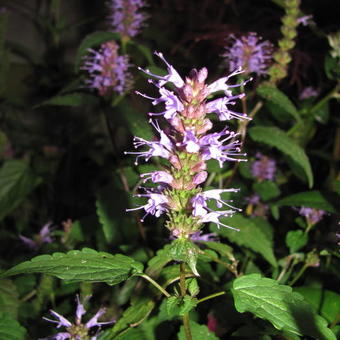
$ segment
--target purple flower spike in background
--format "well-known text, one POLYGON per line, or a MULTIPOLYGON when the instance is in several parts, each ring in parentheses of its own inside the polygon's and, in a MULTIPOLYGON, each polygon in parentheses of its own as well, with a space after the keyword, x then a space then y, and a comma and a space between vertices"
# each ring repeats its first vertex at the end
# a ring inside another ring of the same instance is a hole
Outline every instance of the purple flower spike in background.
POLYGON ((114 41, 108 41, 110 42, 103 43, 98 51, 89 48, 89 54, 84 58, 84 62, 81 68, 89 73, 89 77, 86 81, 87 87, 98 90, 99 94, 103 96, 116 92, 121 95, 132 87, 132 79, 131 75, 128 71, 129 65, 130 67, 128 56, 120 56, 118 53, 118 44, 114 41))
POLYGON ((108 5, 110 9, 111 14, 109 16, 109 26, 111 27, 111 31, 120 33, 122 37, 126 37, 130 38, 136 36, 140 31, 143 26, 146 24, 144 23, 148 16, 146 14, 139 12, 140 8, 147 6, 143 0, 109 0, 108 5))
POLYGON ((266 74, 267 69, 272 58, 272 54, 273 46, 269 41, 261 41, 262 38, 255 33, 251 31, 247 36, 243 36, 239 39, 232 35, 230 37, 231 45, 226 47, 226 52, 222 56, 226 58, 226 60, 229 65, 229 70, 232 71, 240 67, 242 67, 246 73, 255 73, 258 75, 262 75, 266 74))
POLYGON ((276 168, 276 161, 265 156, 260 153, 256 153, 256 158, 257 160, 252 163, 251 169, 252 175, 261 181, 264 180, 268 180, 273 181, 275 176, 276 168))
MULTIPOLYGON (((106 322, 98 322, 98 319, 106 312, 106 308, 100 308, 96 314, 86 323, 82 323, 82 317, 86 312, 84 305, 80 302, 78 294, 77 297, 77 305, 76 312, 75 323, 73 324, 63 316, 52 310, 50 310, 51 315, 54 316, 55 320, 50 319, 43 317, 44 320, 57 324, 56 328, 65 327, 67 332, 60 332, 56 334, 39 340, 61 340, 65 339, 86 340, 96 340, 101 326, 109 324, 116 322, 114 320, 106 322), (99 327, 95 335, 89 335, 89 330, 94 327, 99 327)), ((84 300, 86 301, 90 298, 88 297, 84 300)))
POLYGON ((299 211, 299 213, 300 215, 305 217, 307 221, 308 224, 313 225, 319 222, 326 213, 325 211, 311 208, 307 207, 301 207, 299 211))

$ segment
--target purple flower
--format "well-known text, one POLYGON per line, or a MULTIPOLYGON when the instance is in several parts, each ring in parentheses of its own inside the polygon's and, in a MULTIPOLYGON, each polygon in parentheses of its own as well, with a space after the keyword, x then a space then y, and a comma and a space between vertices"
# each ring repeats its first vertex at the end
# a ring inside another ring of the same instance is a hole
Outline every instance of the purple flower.
POLYGON ((143 26, 145 26, 144 22, 148 17, 146 14, 139 12, 140 8, 147 6, 143 0, 111 0, 107 2, 111 12, 108 18, 110 22, 111 31, 120 33, 124 37, 133 37, 137 35, 140 31, 143 26))
POLYGON ((114 41, 110 41, 102 44, 99 51, 92 49, 88 49, 89 55, 85 56, 83 65, 81 69, 86 70, 89 74, 90 78, 85 81, 89 88, 97 89, 100 95, 104 96, 113 92, 121 94, 128 90, 132 85, 132 79, 131 75, 128 71, 129 65, 130 67, 128 56, 120 56, 118 53, 118 44, 114 41))
POLYGON ((319 91, 316 89, 310 86, 305 88, 304 88, 302 92, 300 93, 299 98, 300 100, 304 100, 313 97, 317 97, 319 95, 319 91))
POLYGON ((226 46, 226 52, 222 56, 226 58, 229 65, 229 70, 232 71, 240 67, 243 68, 246 73, 256 73, 257 75, 261 75, 265 74, 272 56, 271 57, 273 46, 269 41, 261 41, 262 38, 255 33, 251 31, 247 36, 243 36, 239 39, 232 34, 229 39, 232 43, 231 46, 226 46))
POLYGON ((314 15, 308 15, 300 17, 299 17, 297 21, 299 25, 300 24, 304 26, 307 26, 308 25, 312 22, 313 16, 314 15))
MULTIPOLYGON (((106 308, 100 308, 96 314, 86 323, 82 323, 82 317, 86 312, 84 306, 80 302, 78 294, 77 296, 77 305, 76 312, 75 323, 73 324, 67 319, 53 310, 50 310, 50 315, 54 316, 55 320, 43 317, 44 320, 57 324, 56 328, 65 327, 68 332, 60 332, 56 334, 39 340, 56 339, 54 340, 73 339, 80 340, 88 337, 89 330, 94 327, 100 327, 104 325, 110 324, 115 322, 114 320, 107 322, 98 322, 98 319, 106 312, 106 308)), ((91 337, 91 340, 97 339, 98 331, 97 334, 91 337)))
POLYGON ((190 235, 190 239, 194 242, 211 242, 217 241, 217 235, 214 233, 212 233, 202 234, 202 231, 198 231, 190 235))
POLYGON ((232 206, 221 198, 221 194, 225 192, 236 192, 240 190, 236 189, 214 189, 212 190, 204 191, 194 196, 191 200, 192 205, 193 209, 192 216, 198 217, 202 223, 209 222, 217 223, 218 227, 222 226, 237 230, 220 222, 219 219, 221 217, 229 217, 233 215, 237 211, 241 210, 232 206), (228 206, 231 210, 218 211, 214 211, 208 207, 207 202, 209 199, 215 200, 217 208, 221 208, 224 206, 228 206))
POLYGON ((245 161, 245 159, 235 158, 235 156, 245 156, 245 154, 240 154, 240 144, 239 140, 233 140, 238 134, 225 129, 220 132, 208 134, 201 138, 199 142, 201 146, 202 151, 202 156, 203 160, 216 159, 219 163, 219 164, 222 169, 224 161, 245 161), (226 144, 223 143, 230 140, 232 140, 230 143, 226 144), (226 138, 222 138, 220 141, 221 136, 226 138))
POLYGON ((33 239, 28 238, 22 235, 19 235, 20 240, 28 247, 33 250, 37 250, 45 243, 50 243, 53 241, 51 237, 51 228, 52 222, 49 222, 43 226, 38 234, 33 237, 33 239))
POLYGON ((150 180, 154 183, 165 183, 169 184, 173 182, 174 179, 173 179, 172 175, 165 171, 156 171, 154 172, 141 174, 140 176, 144 179, 143 180, 144 184, 146 181, 150 180))
POLYGON ((138 69, 142 71, 147 74, 147 75, 155 78, 158 79, 158 87, 163 87, 166 83, 170 82, 174 84, 177 88, 181 88, 184 86, 184 82, 177 71, 174 68, 174 67, 167 62, 162 53, 158 52, 155 52, 155 55, 162 59, 167 66, 167 68, 168 74, 164 76, 160 76, 152 73, 147 69, 145 70, 139 67, 138 69))
POLYGON ((163 213, 168 211, 168 205, 169 201, 167 197, 167 196, 160 192, 156 192, 149 190, 146 189, 146 193, 144 194, 138 194, 135 196, 140 197, 147 197, 148 199, 147 204, 144 205, 139 207, 134 208, 126 209, 126 211, 132 211, 136 210, 143 209, 145 210, 146 214, 142 217, 141 222, 143 222, 146 216, 150 214, 156 216, 154 217, 158 217, 163 213))
POLYGON ((134 148, 138 148, 142 146, 150 147, 148 151, 134 152, 123 152, 126 154, 132 154, 137 155, 135 164, 137 165, 139 157, 144 157, 147 162, 151 157, 156 156, 163 157, 161 158, 169 159, 174 146, 169 138, 162 129, 161 130, 157 122, 154 122, 150 120, 151 124, 155 127, 160 136, 160 141, 146 141, 145 139, 138 137, 134 137, 134 148))
POLYGON ((166 89, 162 87, 159 88, 159 92, 162 96, 158 98, 154 98, 141 93, 137 91, 135 92, 138 94, 148 99, 151 99, 153 105, 156 105, 162 102, 166 103, 165 104, 165 111, 158 113, 149 113, 150 116, 159 115, 163 115, 167 120, 173 119, 176 115, 176 113, 182 111, 184 108, 182 103, 179 99, 173 92, 166 89))
POLYGON ((271 159, 266 156, 265 156, 258 152, 256 155, 257 160, 252 163, 251 170, 253 176, 262 181, 263 180, 274 180, 276 169, 276 164, 275 160, 271 159))
POLYGON ((326 213, 325 211, 307 207, 301 207, 299 211, 299 214, 302 216, 306 217, 308 224, 314 225, 315 224, 319 222, 326 213))

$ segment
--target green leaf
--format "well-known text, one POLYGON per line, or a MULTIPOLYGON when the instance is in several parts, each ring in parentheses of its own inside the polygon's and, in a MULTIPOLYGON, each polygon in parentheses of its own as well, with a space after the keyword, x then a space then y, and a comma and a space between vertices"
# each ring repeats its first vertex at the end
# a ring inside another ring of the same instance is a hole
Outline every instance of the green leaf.
POLYGON ((175 316, 182 316, 187 313, 191 311, 197 304, 197 299, 187 295, 184 298, 176 296, 172 296, 167 299, 167 302, 166 307, 169 318, 173 318, 175 316))
POLYGON ((327 326, 326 321, 320 316, 314 313, 310 305, 304 299, 302 295, 292 292, 292 288, 288 286, 278 284, 275 280, 267 278, 263 278, 258 274, 251 274, 237 278, 233 283, 232 294, 233 294, 236 308, 240 313, 251 312, 257 317, 267 320, 272 323, 275 328, 298 335, 307 335, 320 340, 335 340, 335 335, 327 326))
MULTIPOLYGON (((214 333, 210 332, 207 326, 205 325, 201 325, 193 321, 189 322, 192 335, 192 339, 199 340, 199 339, 210 340, 218 340, 218 339, 214 333)), ((185 340, 187 339, 185 335, 184 326, 182 325, 178 334, 178 340, 185 340)))
POLYGON ((289 231, 286 236, 286 244, 289 249, 291 254, 296 252, 305 246, 308 242, 308 235, 301 230, 292 230, 294 231, 289 231))
POLYGON ((299 293, 304 296, 305 300, 309 302, 313 307, 315 311, 320 313, 320 315, 324 317, 330 324, 336 319, 339 314, 340 299, 340 295, 332 291, 320 288, 304 286, 305 287, 298 287, 294 288, 294 291, 299 293))
POLYGON ((205 244, 207 247, 216 251, 222 256, 224 256, 230 260, 231 261, 235 261, 235 258, 233 254, 233 249, 229 246, 223 243, 217 242, 207 241, 209 242, 204 242, 204 246, 205 244))
POLYGON ((158 250, 155 256, 149 260, 148 265, 146 272, 149 273, 147 274, 153 276, 157 276, 165 265, 172 260, 172 258, 170 254, 170 250, 171 246, 167 243, 162 249, 158 250))
POLYGON ((146 319, 153 309, 155 305, 154 300, 146 298, 141 298, 136 302, 124 311, 123 315, 121 317, 110 331, 110 335, 113 337, 107 337, 107 339, 116 339, 115 336, 121 333, 131 327, 135 327, 142 323, 146 319))
POLYGON ((253 189, 256 193, 260 195, 260 196, 263 201, 267 201, 274 198, 278 197, 280 194, 280 190, 278 186, 275 182, 269 181, 265 180, 267 181, 255 182, 253 185, 253 189))
POLYGON ((112 331, 111 330, 107 330, 103 332, 100 332, 97 338, 99 340, 130 340, 134 339, 143 340, 147 340, 147 339, 144 335, 144 331, 140 328, 130 328, 126 330, 126 331, 115 337, 112 335, 112 331))
POLYGON ((117 112, 123 118, 129 129, 131 133, 135 136, 146 139, 146 140, 150 140, 154 137, 154 133, 150 124, 148 120, 147 114, 138 107, 133 106, 125 99, 123 99, 116 108, 117 112))
POLYGON ((186 280, 187 288, 191 296, 193 297, 197 296, 200 290, 199 287, 198 282, 196 278, 190 278, 186 280))
POLYGON ((75 64, 75 72, 78 72, 82 61, 83 56, 87 54, 89 48, 96 47, 100 45, 105 42, 112 40, 118 40, 120 36, 116 33, 108 32, 103 32, 97 31, 99 32, 94 32, 86 36, 81 43, 79 47, 76 55, 75 64))
POLYGON ((291 158, 297 166, 298 165, 302 169, 308 181, 309 187, 313 187, 313 175, 308 157, 306 155, 303 149, 283 131, 275 127, 270 127, 256 126, 249 129, 249 133, 251 138, 255 141, 264 143, 270 146, 276 147, 279 150, 291 158))
POLYGON ((24 161, 18 160, 10 160, 6 161, 0 170, 0 221, 7 215, 15 209, 26 199, 28 195, 40 182, 40 178, 36 177, 32 172, 28 165, 24 161))
POLYGON ((195 275, 199 276, 199 275, 196 268, 197 258, 200 251, 198 247, 190 241, 186 239, 180 239, 180 238, 175 240, 171 243, 170 254, 171 256, 174 261, 179 261, 187 263, 190 268, 195 275))
POLYGON ((337 211, 333 202, 336 203, 339 199, 339 195, 333 195, 329 193, 323 193, 319 191, 306 191, 308 192, 303 192, 291 195, 284 198, 276 202, 275 205, 279 207, 282 206, 294 206, 298 207, 303 206, 318 209, 324 210, 332 213, 336 213, 337 211))
POLYGON ((118 226, 119 222, 117 218, 116 214, 114 210, 114 203, 112 202, 111 191, 109 194, 106 190, 102 190, 97 196, 96 205, 96 211, 98 218, 103 230, 103 232, 107 242, 110 243, 112 242, 114 238, 118 236, 118 226))
POLYGON ((248 219, 239 214, 236 214, 229 218, 222 219, 224 224, 241 230, 238 232, 231 229, 225 228, 218 229, 217 227, 212 228, 212 231, 222 236, 227 237, 230 241, 242 246, 248 247, 254 251, 260 253, 272 266, 278 266, 273 251, 273 243, 270 223, 266 222, 263 223, 263 219, 248 219))
POLYGON ((55 253, 52 255, 44 255, 38 256, 29 261, 21 263, 5 272, 2 276, 8 276, 26 273, 43 273, 55 276, 69 282, 79 282, 83 281, 94 282, 106 282, 107 284, 114 285, 126 280, 135 274, 140 273, 143 269, 143 265, 129 257, 119 254, 114 255, 103 252, 98 252, 92 249, 86 248, 80 250, 73 250, 66 253, 55 253))
POLYGON ((89 94, 83 93, 70 93, 72 94, 68 94, 56 96, 49 99, 36 106, 37 107, 45 106, 49 105, 60 106, 69 106, 73 107, 84 106, 93 105, 95 104, 97 100, 95 96, 89 94))
POLYGON ((5 313, 9 316, 15 319, 17 318, 18 311, 19 305, 18 293, 16 287, 11 280, 3 279, 1 280, 0 281, 0 310, 5 313))
POLYGON ((4 313, 0 313, 0 340, 24 340, 26 337, 26 329, 20 325, 17 321, 13 319, 8 315, 4 313))
POLYGON ((262 85, 257 88, 257 92, 261 97, 265 99, 273 106, 275 105, 276 109, 281 111, 293 117, 296 121, 300 121, 301 119, 298 112, 296 108, 290 99, 281 91, 276 87, 275 86, 267 85, 262 85))

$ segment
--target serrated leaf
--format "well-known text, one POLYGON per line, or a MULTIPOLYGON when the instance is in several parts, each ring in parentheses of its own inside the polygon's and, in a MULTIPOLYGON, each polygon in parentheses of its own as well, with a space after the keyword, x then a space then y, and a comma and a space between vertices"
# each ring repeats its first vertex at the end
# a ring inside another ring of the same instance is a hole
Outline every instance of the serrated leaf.
POLYGON ((339 200, 339 196, 326 193, 323 193, 319 191, 306 191, 308 192, 303 192, 291 195, 284 198, 276 202, 275 205, 279 207, 282 206, 293 206, 297 207, 302 206, 318 209, 324 210, 333 213, 338 212, 333 204, 339 200))
POLYGON ((211 230, 216 233, 222 236, 227 237, 230 241, 235 243, 240 246, 244 246, 251 249, 256 252, 260 253, 268 262, 274 266, 278 266, 273 252, 273 244, 271 235, 268 231, 267 224, 265 227, 260 219, 250 219, 246 218, 239 214, 235 214, 235 215, 229 218, 223 219, 223 223, 230 226, 241 230, 239 232, 226 228, 218 228, 214 226, 211 230))
POLYGON ((298 335, 307 335, 319 340, 335 340, 335 335, 327 326, 326 321, 320 316, 314 313, 310 305, 304 299, 302 295, 293 292, 291 287, 284 285, 280 285, 277 281, 267 278, 263 278, 258 274, 251 274, 237 278, 233 283, 232 293, 234 297, 235 305, 236 309, 241 313, 250 312, 256 316, 272 323, 275 328, 298 335))
POLYGON ((304 286, 305 287, 298 287, 294 288, 294 291, 299 293, 304 296, 305 300, 309 302, 313 306, 314 310, 322 316, 330 323, 334 322, 337 317, 339 313, 340 299, 340 295, 333 291, 327 290, 320 288, 304 286))
POLYGON ((77 51, 75 62, 75 72, 78 72, 80 66, 82 61, 83 56, 87 54, 89 48, 96 47, 107 41, 119 39, 119 35, 117 33, 107 32, 103 32, 97 31, 99 32, 94 32, 86 36, 81 43, 77 51))
POLYGON ((199 276, 199 275, 196 268, 197 258, 200 251, 198 247, 190 241, 186 239, 176 239, 171 243, 170 254, 173 260, 178 261, 185 262, 190 268, 195 275, 199 276))
POLYGON ((168 315, 170 319, 176 316, 182 316, 187 313, 194 308, 197 304, 197 299, 187 295, 183 298, 178 296, 172 296, 168 298, 167 299, 166 308, 168 315))
POLYGON ((32 172, 28 165, 24 161, 18 160, 10 160, 6 161, 0 170, 0 221, 6 216, 19 206, 26 198, 31 191, 39 184, 40 178, 36 177, 32 172))
POLYGON ((265 202, 271 199, 278 197, 280 194, 280 190, 278 186, 275 182, 269 181, 265 180, 267 181, 255 182, 253 185, 253 189, 259 196, 260 194, 261 199, 265 202))
POLYGON ((100 332, 96 339, 101 340, 129 340, 136 339, 141 340, 145 340, 149 339, 144 336, 144 332, 142 329, 138 328, 130 328, 126 330, 126 331, 119 335, 115 337, 112 336, 112 334, 111 330, 107 330, 103 332, 100 332))
POLYGON ((15 319, 17 318, 19 303, 17 288, 11 280, 3 279, 1 280, 0 281, 0 310, 5 313, 9 316, 15 319))
POLYGON ((171 245, 167 244, 162 249, 158 250, 155 256, 149 260, 148 265, 146 272, 150 275, 158 275, 159 273, 166 264, 172 260, 172 258, 170 254, 170 246, 171 245))
POLYGON ((294 253, 298 251, 308 243, 308 235, 301 230, 294 230, 288 232, 285 239, 287 247, 289 248, 290 252, 290 254, 294 253))
POLYGON ((27 332, 25 328, 21 326, 18 322, 10 317, 11 316, 4 314, 6 313, 1 313, 0 316, 0 340, 24 340, 27 332))
POLYGON ((208 242, 204 242, 204 243, 207 247, 216 251, 222 256, 228 257, 227 258, 231 261, 235 261, 235 258, 233 254, 233 249, 229 246, 225 244, 219 242, 215 242, 209 241, 208 242))
MULTIPOLYGON (((199 340, 197 339, 212 340, 218 340, 218 339, 214 333, 210 332, 207 326, 203 325, 201 325, 193 321, 189 321, 192 337, 192 339, 199 340)), ((185 333, 184 328, 182 325, 178 334, 178 340, 185 340, 187 339, 185 333)))
POLYGON ((136 302, 124 311, 123 315, 122 315, 109 333, 111 337, 107 337, 107 339, 115 339, 116 335, 131 327, 136 327, 146 319, 153 309, 155 305, 154 300, 146 298, 141 298, 136 302))
POLYGON ((96 97, 93 96, 89 94, 83 93, 72 93, 70 94, 66 94, 53 97, 47 100, 36 106, 37 107, 45 106, 49 105, 56 106, 69 106, 74 107, 83 106, 94 105, 97 101, 96 97))
POLYGON ((291 116, 297 121, 300 121, 301 119, 297 110, 295 106, 289 98, 281 91, 276 87, 275 86, 267 85, 262 85, 257 88, 257 92, 261 97, 265 99, 272 104, 273 104, 278 107, 278 109, 291 116))
POLYGON ((92 249, 86 248, 80 250, 73 250, 66 253, 55 253, 51 255, 44 255, 38 256, 29 261, 23 262, 3 273, 3 277, 26 273, 42 273, 52 275, 69 282, 80 282, 84 281, 91 282, 106 282, 107 284, 114 285, 126 280, 135 274, 140 273, 143 269, 143 265, 129 257, 119 254, 114 255, 103 252, 98 252, 92 249))
POLYGON ((264 143, 270 146, 276 147, 279 150, 291 158, 303 171, 309 184, 309 188, 313 186, 313 174, 311 168, 310 162, 303 149, 283 131, 275 127, 270 127, 256 126, 249 129, 249 134, 251 138, 255 141, 264 143))

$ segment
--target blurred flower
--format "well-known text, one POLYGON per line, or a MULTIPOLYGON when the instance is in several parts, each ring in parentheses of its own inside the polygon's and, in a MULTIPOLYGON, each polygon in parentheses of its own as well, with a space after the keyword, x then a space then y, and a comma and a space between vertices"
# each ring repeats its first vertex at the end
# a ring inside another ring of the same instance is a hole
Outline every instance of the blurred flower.
POLYGON ((276 169, 276 164, 275 160, 269 158, 269 157, 265 156, 258 152, 255 156, 257 160, 252 163, 251 168, 252 175, 261 181, 264 180, 274 180, 276 169))
POLYGON ((92 49, 88 49, 89 55, 85 56, 83 65, 81 69, 85 70, 89 73, 89 77, 85 82, 89 88, 97 89, 100 95, 104 96, 115 92, 121 95, 126 91, 130 89, 132 85, 132 76, 128 71, 129 65, 130 67, 128 56, 125 55, 121 56, 118 53, 118 44, 114 41, 110 41, 102 44, 99 51, 92 49))
POLYGON ((302 92, 300 93, 299 98, 301 100, 307 99, 313 97, 317 97, 319 95, 319 91, 316 89, 310 86, 305 88, 304 88, 302 92))
POLYGON ((326 213, 325 211, 311 208, 307 207, 301 207, 299 211, 299 213, 300 215, 305 217, 307 221, 308 224, 313 225, 319 222, 326 213))
POLYGON ((243 36, 238 39, 232 34, 229 39, 232 42, 231 45, 226 47, 226 52, 222 56, 226 58, 226 61, 229 65, 229 70, 232 71, 240 67, 247 73, 256 73, 257 75, 261 75, 266 74, 267 69, 272 57, 273 45, 268 41, 260 41, 263 39, 255 33, 251 31, 247 36, 243 36))
POLYGON ((109 0, 108 4, 111 13, 108 18, 110 22, 111 31, 120 33, 124 37, 133 37, 137 35, 145 24, 144 23, 148 17, 146 14, 139 12, 139 9, 147 5, 145 3, 143 0, 109 0))
POLYGON ((49 222, 43 226, 40 231, 39 234, 34 235, 32 239, 26 237, 22 235, 19 235, 20 240, 28 247, 33 250, 37 250, 45 243, 50 243, 53 241, 51 237, 51 230, 50 228, 53 222, 49 222))
POLYGON ((249 216, 261 217, 266 218, 269 207, 268 205, 262 202, 260 197, 258 194, 254 194, 246 198, 246 200, 248 203, 246 210, 246 214, 249 216))
MULTIPOLYGON (((80 302, 78 294, 77 297, 77 304, 75 322, 73 324, 67 319, 53 310, 50 310, 50 314, 55 317, 56 320, 49 319, 45 317, 42 318, 45 320, 57 324, 56 328, 65 327, 67 332, 60 332, 56 334, 39 340, 62 340, 66 339, 77 340, 96 340, 101 326, 109 324, 116 322, 114 320, 106 322, 98 322, 98 319, 106 312, 106 308, 100 308, 96 314, 86 323, 82 323, 82 317, 86 312, 84 305, 80 302), (89 330, 94 327, 99 327, 99 328, 95 335, 89 335, 89 330)), ((89 297, 85 299, 86 301, 89 297)))
POLYGON ((298 24, 300 24, 304 26, 305 26, 309 25, 312 21, 313 17, 313 15, 304 15, 306 16, 299 17, 297 20, 298 24))

